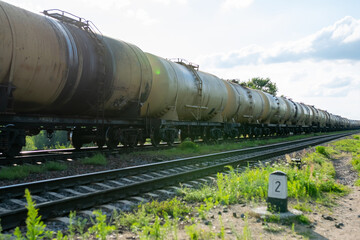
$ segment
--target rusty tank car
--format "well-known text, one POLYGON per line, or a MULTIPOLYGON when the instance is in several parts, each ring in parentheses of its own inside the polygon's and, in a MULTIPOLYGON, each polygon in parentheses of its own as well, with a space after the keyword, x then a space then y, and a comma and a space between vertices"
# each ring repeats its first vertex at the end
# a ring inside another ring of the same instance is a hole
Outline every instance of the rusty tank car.
POLYGON ((223 80, 211 74, 199 70, 199 66, 180 59, 171 61, 143 51, 135 45, 103 36, 90 21, 60 10, 48 10, 39 15, 0 1, 0 152, 7 157, 18 155, 25 143, 25 137, 38 134, 42 130, 46 130, 49 135, 56 130, 68 130, 73 145, 77 150, 85 143, 94 142, 100 147, 106 144, 108 148, 114 148, 120 143, 126 146, 135 146, 150 138, 153 145, 158 145, 161 140, 171 145, 180 133, 181 138, 201 138, 206 141, 227 138, 262 136, 359 128, 360 122, 356 120, 349 120, 292 100, 244 87, 232 81, 223 80))

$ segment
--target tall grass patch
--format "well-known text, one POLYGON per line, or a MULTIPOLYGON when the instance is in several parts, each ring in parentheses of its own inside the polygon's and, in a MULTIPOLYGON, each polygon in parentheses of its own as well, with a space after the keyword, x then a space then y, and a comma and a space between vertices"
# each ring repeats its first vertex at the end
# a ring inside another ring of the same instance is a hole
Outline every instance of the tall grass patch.
POLYGON ((178 147, 165 150, 157 151, 146 151, 138 153, 135 152, 127 154, 131 157, 140 155, 153 156, 157 158, 166 159, 171 159, 175 157, 186 157, 205 154, 215 153, 223 151, 227 151, 246 148, 251 147, 262 145, 277 143, 287 141, 292 141, 314 136, 323 135, 318 133, 316 134, 311 134, 282 137, 272 139, 258 140, 252 139, 239 142, 228 142, 224 141, 219 144, 200 144, 189 141, 185 141, 178 146, 178 147))
POLYGON ((80 160, 81 163, 87 165, 98 165, 103 166, 107 164, 107 160, 105 156, 102 154, 97 154, 95 155, 90 157, 86 157, 86 158, 80 160))
POLYGON ((161 202, 156 201, 139 205, 132 213, 116 212, 114 214, 114 219, 115 225, 128 227, 132 231, 139 234, 140 238, 151 239, 177 239, 178 223, 180 217, 187 215, 191 211, 191 207, 185 204, 175 197, 173 199, 161 202))
POLYGON ((69 167, 66 164, 58 162, 51 161, 44 164, 44 166, 45 170, 50 171, 60 171, 65 170, 69 167))
POLYGON ((41 165, 28 165, 14 166, 2 168, 0 171, 0 179, 13 180, 18 179, 22 179, 28 177, 30 174, 35 173, 42 173, 48 171, 59 171, 67 169, 67 165, 65 164, 51 161, 41 165))
POLYGON ((345 194, 349 190, 344 186, 335 182, 335 169, 328 157, 330 151, 326 148, 321 150, 307 155, 302 160, 303 165, 301 169, 286 164, 276 165, 263 165, 257 168, 247 168, 243 171, 239 172, 231 168, 228 174, 218 173, 216 184, 210 185, 205 185, 198 189, 193 189, 183 188, 182 191, 185 200, 192 201, 201 202, 212 197, 214 202, 225 204, 234 204, 243 201, 265 201, 267 196, 268 178, 271 173, 278 170, 285 172, 288 177, 288 197, 300 200, 307 200, 312 199, 320 202, 325 201, 328 193, 345 194))
POLYGON ((355 185, 360 186, 360 135, 354 135, 352 139, 346 139, 333 143, 333 145, 337 150, 346 152, 351 153, 352 157, 351 163, 353 167, 359 174, 359 178, 356 180, 355 185))
POLYGON ((185 141, 183 142, 179 145, 179 147, 180 149, 185 151, 189 151, 196 152, 199 150, 199 145, 194 142, 190 141, 185 141))

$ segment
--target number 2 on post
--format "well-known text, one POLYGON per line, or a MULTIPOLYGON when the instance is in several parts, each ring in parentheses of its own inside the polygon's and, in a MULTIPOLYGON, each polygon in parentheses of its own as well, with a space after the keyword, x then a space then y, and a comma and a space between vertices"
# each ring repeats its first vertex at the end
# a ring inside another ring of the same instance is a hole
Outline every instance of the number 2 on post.
POLYGON ((277 187, 275 188, 275 192, 280 192, 279 189, 279 188, 281 184, 281 182, 280 181, 276 181, 275 184, 277 184, 277 187))

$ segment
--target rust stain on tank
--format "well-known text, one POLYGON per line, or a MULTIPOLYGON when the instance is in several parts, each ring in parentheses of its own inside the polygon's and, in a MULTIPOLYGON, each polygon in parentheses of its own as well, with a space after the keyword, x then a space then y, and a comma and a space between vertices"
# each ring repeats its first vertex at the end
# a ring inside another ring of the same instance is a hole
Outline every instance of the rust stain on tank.
POLYGON ((31 65, 23 63, 23 64, 20 65, 20 68, 30 72, 37 72, 41 71, 41 69, 42 67, 38 65, 35 67, 31 65))

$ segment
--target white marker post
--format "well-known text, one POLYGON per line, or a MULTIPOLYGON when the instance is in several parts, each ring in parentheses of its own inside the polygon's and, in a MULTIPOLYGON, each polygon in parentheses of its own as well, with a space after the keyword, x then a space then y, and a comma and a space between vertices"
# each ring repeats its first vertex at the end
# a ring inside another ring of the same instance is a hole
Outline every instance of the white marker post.
POLYGON ((282 212, 286 212, 288 211, 287 206, 287 174, 281 171, 276 171, 272 173, 271 173, 269 177, 268 194, 267 202, 268 204, 268 209, 269 211, 282 212))

